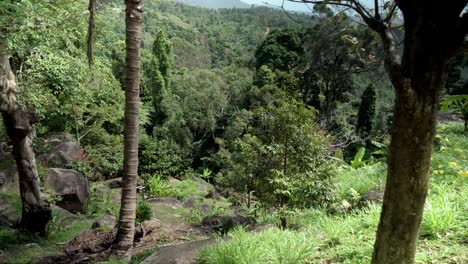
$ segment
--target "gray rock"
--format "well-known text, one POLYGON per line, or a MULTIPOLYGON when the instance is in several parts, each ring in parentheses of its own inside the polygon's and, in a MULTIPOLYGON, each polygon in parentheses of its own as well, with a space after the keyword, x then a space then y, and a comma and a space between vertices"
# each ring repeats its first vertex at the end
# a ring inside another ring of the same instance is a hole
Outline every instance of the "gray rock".
POLYGON ((203 203, 204 199, 202 197, 196 196, 189 196, 184 200, 182 204, 184 208, 194 208, 195 206, 200 204, 203 203))
POLYGON ((177 199, 172 197, 163 197, 159 198, 155 198, 147 199, 146 202, 153 204, 158 204, 167 205, 175 207, 182 207, 182 203, 177 199))
POLYGON ((245 217, 237 215, 238 216, 210 216, 204 218, 201 224, 202 229, 208 232, 217 232, 224 235, 228 233, 232 229, 239 226, 242 226, 249 230, 255 227, 256 221, 254 218, 249 217, 245 217))
POLYGON ((10 153, 1 153, 0 166, 0 190, 1 190, 7 186, 13 184, 11 183, 17 182, 18 176, 18 174, 16 164, 13 157, 10 153))
POLYGON ((168 179, 169 183, 174 184, 176 184, 180 182, 180 180, 173 177, 168 177, 168 179))
POLYGON ((7 226, 12 227, 17 224, 20 220, 20 214, 12 205, 1 199, 0 200, 0 226, 7 226))
POLYGON ((106 215, 104 216, 93 223, 92 228, 94 229, 105 228, 112 229, 116 227, 117 225, 117 218, 113 215, 106 215))
POLYGON ((122 177, 118 177, 120 178, 116 178, 105 181, 105 183, 110 189, 121 188, 122 186, 122 177))
POLYGON ((383 202, 384 192, 384 190, 376 189, 372 190, 371 190, 362 196, 361 201, 361 203, 375 203, 379 204, 383 202))
POLYGON ((75 138, 69 134, 65 133, 60 133, 49 136, 45 141, 47 152, 38 155, 37 159, 42 162, 45 167, 52 167, 65 168, 70 162, 75 161, 81 161, 85 158, 84 153, 79 144, 75 138))
POLYGON ((54 191, 56 195, 60 196, 61 200, 56 203, 56 205, 64 209, 73 213, 79 212, 84 213, 87 199, 89 194, 89 187, 87 178, 75 170, 52 168, 48 170, 48 176, 45 182, 45 187, 50 189, 54 191))
POLYGON ((4 171, 0 171, 0 189, 4 188, 5 187, 10 184, 13 180, 13 176, 10 170, 6 170, 4 171))
POLYGON ((144 260, 141 264, 153 264, 157 263, 166 264, 195 264, 197 255, 198 252, 205 247, 216 243, 219 240, 213 239, 209 239, 205 240, 195 241, 187 243, 174 246, 163 247, 155 253, 144 260))

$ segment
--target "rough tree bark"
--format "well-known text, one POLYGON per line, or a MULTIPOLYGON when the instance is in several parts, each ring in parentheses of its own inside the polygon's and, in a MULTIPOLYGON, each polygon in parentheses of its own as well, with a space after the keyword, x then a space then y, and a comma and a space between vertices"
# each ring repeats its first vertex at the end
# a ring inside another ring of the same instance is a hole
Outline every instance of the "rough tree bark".
POLYGON ((375 1, 374 14, 368 10, 357 0, 329 0, 325 1, 301 0, 291 0, 289 1, 343 6, 357 12, 368 26, 380 35, 384 47, 385 57, 385 67, 396 92, 396 97, 388 162, 387 180, 381 216, 374 248, 372 263, 385 264, 405 264, 414 263, 415 254, 427 191, 432 148, 436 127, 436 116, 439 105, 439 97, 447 70, 447 62, 462 45, 468 30, 468 14, 461 15, 467 4, 468 0, 454 0, 447 4, 434 0, 396 0, 388 7, 386 16, 381 16, 377 1, 375 1), (397 7, 403 12, 405 35, 403 57, 401 58, 397 51, 397 44, 391 28, 391 23, 397 7))
POLYGON ((140 75, 140 66, 141 62, 140 53, 141 31, 141 25, 144 1, 142 0, 125 0, 126 8, 126 73, 125 102, 124 153, 124 168, 120 215, 118 232, 113 250, 113 254, 125 257, 130 259, 133 244, 135 225, 136 203, 136 192, 138 161, 139 117, 139 97, 140 75))
POLYGON ((88 8, 89 12, 88 31, 87 40, 87 53, 88 63, 90 67, 94 64, 94 55, 93 46, 95 38, 95 16, 96 4, 96 0, 89 0, 89 4, 88 8))
POLYGON ((1 92, 0 109, 3 119, 6 131, 10 139, 10 144, 14 147, 12 152, 17 166, 22 204, 22 215, 20 227, 32 232, 39 233, 43 235, 46 233, 46 226, 51 218, 51 209, 41 200, 40 185, 40 181, 36 167, 35 156, 32 146, 32 142, 35 135, 34 124, 38 121, 36 115, 22 106, 17 101, 18 88, 16 82, 15 76, 11 68, 6 48, 0 43, 0 88, 1 92))
POLYGON ((392 138, 389 151, 387 180, 382 211, 375 244, 372 263, 414 263, 419 234, 428 187, 429 174, 433 143, 436 130, 436 115, 439 108, 439 99, 447 69, 447 64, 449 60, 462 45, 465 36, 467 32, 462 26, 460 14, 468 1, 459 1, 450 5, 444 5, 434 1, 407 1, 402 0, 397 2, 398 6, 402 12, 405 20, 405 29, 404 52, 401 62, 395 55, 395 44, 390 29, 375 27, 381 36, 387 51, 386 67, 396 91, 396 97, 392 130, 392 138))

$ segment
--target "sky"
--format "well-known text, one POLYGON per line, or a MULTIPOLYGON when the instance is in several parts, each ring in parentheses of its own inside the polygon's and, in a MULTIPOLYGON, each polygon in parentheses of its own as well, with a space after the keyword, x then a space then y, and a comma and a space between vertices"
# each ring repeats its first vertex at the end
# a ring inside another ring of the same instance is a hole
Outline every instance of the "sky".
MULTIPOLYGON (((285 9, 288 10, 295 11, 310 12, 310 10, 308 7, 301 3, 295 3, 287 1, 285 1, 285 9)), ((250 4, 261 5, 265 3, 266 2, 272 5, 281 6, 282 0, 240 0, 243 2, 250 4)), ((373 0, 362 0, 361 3, 367 6, 372 6, 373 0)))

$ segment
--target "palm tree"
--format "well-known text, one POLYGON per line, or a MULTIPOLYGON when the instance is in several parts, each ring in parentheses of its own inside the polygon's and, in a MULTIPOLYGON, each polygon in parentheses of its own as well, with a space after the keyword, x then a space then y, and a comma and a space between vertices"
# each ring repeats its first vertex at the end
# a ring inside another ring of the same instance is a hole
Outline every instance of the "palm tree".
POLYGON ((141 27, 144 0, 125 0, 126 10, 126 69, 125 102, 124 153, 124 165, 123 184, 121 200, 121 206, 118 231, 113 250, 113 255, 122 256, 129 258, 133 244, 135 226, 136 204, 136 190, 138 162, 138 147, 139 125, 138 119, 139 115, 139 95, 141 58, 140 57, 141 27))

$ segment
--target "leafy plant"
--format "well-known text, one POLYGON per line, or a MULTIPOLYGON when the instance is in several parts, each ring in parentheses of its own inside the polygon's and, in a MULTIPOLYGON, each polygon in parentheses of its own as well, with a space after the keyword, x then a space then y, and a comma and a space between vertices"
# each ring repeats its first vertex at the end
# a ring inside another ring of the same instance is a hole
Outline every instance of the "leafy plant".
POLYGON ((147 188, 148 195, 151 197, 171 197, 176 195, 177 194, 173 187, 169 184, 169 182, 161 177, 157 176, 146 176, 145 179, 145 184, 147 188))
POLYGON ((209 179, 211 177, 212 173, 212 171, 208 168, 204 168, 202 173, 197 175, 199 176, 199 177, 203 179, 209 179))
POLYGON ((361 147, 356 154, 354 158, 351 162, 351 167, 355 169, 357 169, 365 166, 366 164, 365 160, 364 162, 364 157, 366 149, 363 147, 361 147))
POLYGON ((447 112, 450 108, 453 113, 462 115, 465 123, 465 132, 468 132, 468 95, 456 95, 454 96, 450 96, 442 100, 442 105, 441 110, 445 112, 447 112))
POLYGON ((150 220, 152 217, 152 209, 150 204, 148 203, 143 201, 139 201, 137 204, 136 213, 136 219, 135 221, 137 226, 145 221, 150 220))

